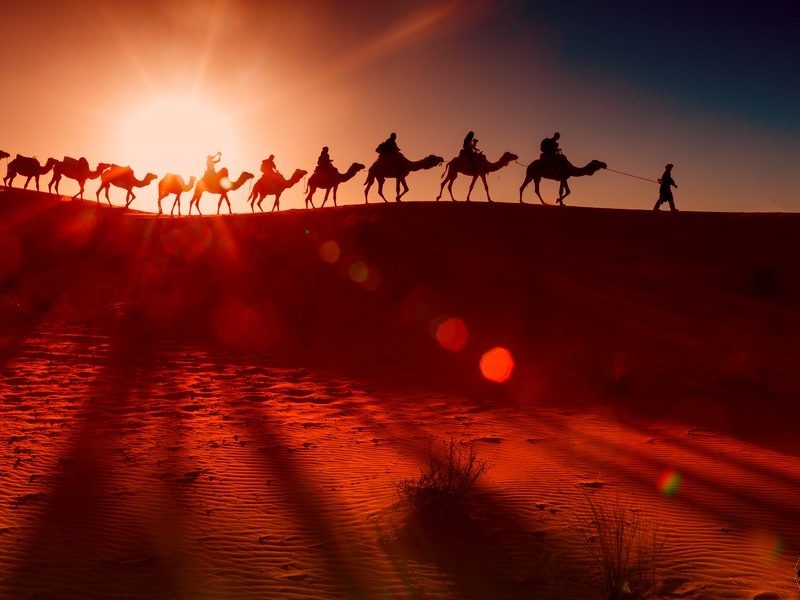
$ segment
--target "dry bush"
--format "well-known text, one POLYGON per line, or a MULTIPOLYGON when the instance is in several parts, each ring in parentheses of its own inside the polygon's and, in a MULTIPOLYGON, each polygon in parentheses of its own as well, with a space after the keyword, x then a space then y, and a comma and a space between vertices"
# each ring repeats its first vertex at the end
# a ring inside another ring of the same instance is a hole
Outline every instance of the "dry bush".
POLYGON ((451 438, 448 443, 443 443, 440 449, 431 448, 428 465, 417 478, 405 480, 398 484, 398 494, 407 502, 410 512, 414 515, 425 520, 429 519, 444 523, 456 516, 464 516, 466 512, 466 500, 475 483, 487 469, 486 461, 478 457, 474 444, 463 444, 451 438))
POLYGON ((657 589, 657 569, 664 545, 663 539, 653 527, 617 499, 610 504, 599 503, 588 495, 588 513, 582 529, 603 586, 605 597, 609 599, 643 600, 655 596, 657 589))

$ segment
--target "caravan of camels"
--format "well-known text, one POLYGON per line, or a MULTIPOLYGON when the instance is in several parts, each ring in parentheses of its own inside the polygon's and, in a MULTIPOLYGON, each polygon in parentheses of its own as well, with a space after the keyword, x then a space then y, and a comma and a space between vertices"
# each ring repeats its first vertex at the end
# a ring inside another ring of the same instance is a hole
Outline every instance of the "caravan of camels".
MULTIPOLYGON (((86 180, 99 178, 101 183, 95 193, 98 204, 103 192, 110 207, 109 189, 113 186, 126 190, 125 209, 137 198, 133 189, 146 187, 159 176, 148 172, 141 179, 136 177, 131 167, 100 162, 93 170, 86 159, 66 157, 61 161, 50 157, 43 166, 36 158, 19 155, 12 159, 8 153, 0 151, 0 159, 9 159, 3 184, 9 188, 18 175, 26 178, 24 190, 33 178, 38 192, 40 177, 53 171, 47 192, 59 194, 59 182, 64 177, 75 180, 81 189, 71 198, 83 200, 86 180)), ((227 168, 215 169, 222 156, 218 153, 207 157, 206 172, 199 178, 192 176, 187 182, 179 175, 168 173, 158 182, 158 214, 163 214, 162 201, 170 195, 175 197, 169 214, 181 216, 181 195, 192 191, 188 214, 194 209, 200 214, 200 200, 204 193, 218 196, 217 215, 221 212, 224 201, 232 214, 228 193, 241 187, 256 176, 245 171, 235 179, 231 179, 227 168)), ((365 202, 369 203, 369 192, 376 181, 379 196, 387 203, 383 188, 386 179, 395 179, 395 199, 398 203, 409 190, 406 178, 414 171, 431 169, 444 163, 444 158, 432 154, 418 160, 410 160, 403 155, 396 142, 397 134, 393 133, 375 149, 379 156, 367 171, 364 194, 365 202)), ((607 165, 595 159, 582 168, 572 165, 558 147, 559 133, 542 141, 540 157, 527 165, 525 178, 519 190, 519 202, 523 203, 523 190, 533 180, 536 194, 542 204, 547 204, 540 194, 540 183, 543 178, 559 181, 559 193, 555 203, 563 206, 563 200, 571 191, 566 181, 571 177, 592 175, 607 165)), ((459 173, 472 178, 465 201, 470 201, 472 190, 478 178, 483 184, 488 201, 492 202, 486 176, 505 167, 519 158, 515 153, 505 152, 497 161, 491 162, 477 147, 478 139, 469 131, 458 155, 446 163, 437 200, 441 199, 445 185, 452 201, 456 201, 451 188, 459 173)), ((334 166, 327 147, 323 147, 316 166, 306 185, 305 208, 315 208, 313 197, 317 189, 325 189, 325 194, 321 206, 325 205, 332 190, 336 207, 338 186, 348 181, 366 167, 354 161, 343 174, 334 166)), ((271 211, 279 211, 281 194, 306 176, 308 171, 297 168, 287 180, 275 167, 274 156, 262 161, 260 178, 254 183, 248 199, 252 212, 257 208, 263 213, 262 202, 268 196, 275 196, 271 211)))

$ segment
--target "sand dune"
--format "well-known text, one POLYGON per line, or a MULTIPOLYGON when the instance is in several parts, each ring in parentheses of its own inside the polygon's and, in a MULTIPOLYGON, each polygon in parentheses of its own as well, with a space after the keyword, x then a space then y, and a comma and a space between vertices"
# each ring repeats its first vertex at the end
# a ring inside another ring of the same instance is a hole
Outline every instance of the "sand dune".
POLYGON ((796 598, 794 563, 800 555, 800 444, 798 438, 800 251, 794 242, 800 221, 795 215, 673 214, 497 204, 413 203, 176 220, 7 190, 0 199, 0 421, 4 438, 0 440, 0 593, 5 597, 110 598, 594 598, 600 595, 580 526, 588 495, 603 501, 619 498, 660 529, 666 544, 659 571, 664 598, 796 598), (414 527, 399 504, 395 486, 424 467, 432 440, 470 440, 490 465, 473 500, 471 519, 447 535, 414 527), (498 345, 509 350, 515 365, 506 383, 487 382, 479 367, 483 354, 498 345), (449 318, 460 319, 458 326, 436 329, 449 318))

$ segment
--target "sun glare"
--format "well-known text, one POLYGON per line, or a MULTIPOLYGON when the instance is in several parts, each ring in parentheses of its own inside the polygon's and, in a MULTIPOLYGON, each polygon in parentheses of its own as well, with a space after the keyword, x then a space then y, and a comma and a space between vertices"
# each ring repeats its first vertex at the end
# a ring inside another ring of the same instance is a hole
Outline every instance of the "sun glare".
POLYGON ((157 98, 144 105, 137 106, 128 113, 120 123, 119 134, 119 156, 113 159, 131 165, 137 175, 152 171, 160 176, 168 172, 179 174, 187 178, 192 175, 201 176, 205 167, 206 155, 222 151, 224 164, 229 164, 233 154, 238 154, 234 144, 236 137, 231 121, 223 111, 197 98, 174 96, 157 98))

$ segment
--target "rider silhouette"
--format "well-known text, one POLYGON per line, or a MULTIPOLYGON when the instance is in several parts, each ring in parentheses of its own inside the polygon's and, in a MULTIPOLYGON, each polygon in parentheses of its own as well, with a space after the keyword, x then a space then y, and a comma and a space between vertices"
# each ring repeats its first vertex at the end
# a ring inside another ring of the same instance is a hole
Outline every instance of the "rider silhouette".
POLYGON ((484 155, 477 147, 478 141, 473 131, 469 131, 465 137, 463 143, 462 148, 459 154, 461 157, 466 158, 474 162, 484 155))
POLYGON ((377 146, 375 151, 381 156, 388 155, 397 154, 401 153, 396 141, 397 133, 392 132, 387 140, 386 140, 377 146))
POLYGON ((541 158, 554 158, 561 154, 561 150, 559 146, 560 132, 555 132, 552 138, 543 138, 540 144, 541 158))
POLYGON ((315 170, 315 172, 321 172, 333 169, 333 164, 332 160, 329 155, 329 149, 326 145, 325 147, 323 147, 318 159, 315 170))
POLYGON ((261 166, 261 172, 265 174, 277 174, 277 171, 274 159, 274 155, 272 153, 268 158, 263 160, 261 166))
POLYGON ((215 165, 220 162, 221 158, 221 153, 217 152, 216 154, 207 156, 207 163, 206 170, 204 174, 204 178, 211 180, 217 175, 215 165))

